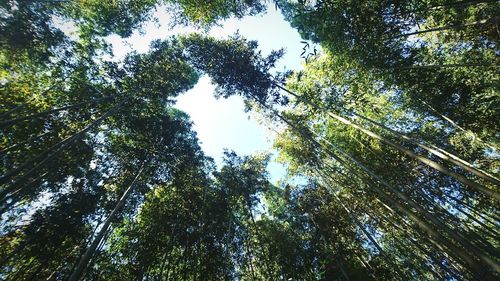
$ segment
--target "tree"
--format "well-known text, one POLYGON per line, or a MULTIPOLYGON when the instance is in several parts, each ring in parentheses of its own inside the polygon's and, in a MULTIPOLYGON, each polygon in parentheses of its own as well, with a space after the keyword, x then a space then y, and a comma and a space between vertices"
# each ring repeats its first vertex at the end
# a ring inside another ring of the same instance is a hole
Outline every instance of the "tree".
POLYGON ((148 53, 130 53, 122 62, 109 61, 103 37, 112 34, 128 36, 143 24, 162 3, 174 13, 174 24, 193 24, 207 28, 221 19, 257 14, 266 9, 263 1, 168 1, 134 0, 105 2, 97 1, 15 1, 2 3, 0 51, 2 90, 0 114, 0 213, 0 278, 7 280, 58 279, 119 280, 129 279, 208 280, 496 280, 499 273, 497 215, 498 191, 496 137, 495 53, 497 41, 496 1, 398 1, 273 1, 304 37, 322 44, 323 50, 307 60, 303 71, 271 74, 282 49, 263 57, 256 42, 235 35, 224 40, 197 34, 180 36, 153 42, 148 53), (226 151, 223 165, 219 169, 202 151, 188 115, 173 108, 175 97, 191 88, 201 75, 207 74, 217 86, 216 96, 241 95, 249 110, 257 111, 279 130, 275 146, 289 169, 289 177, 277 185, 270 184, 266 167, 269 155, 240 156, 226 151), (74 23, 77 39, 67 38, 54 23, 55 19, 74 23))

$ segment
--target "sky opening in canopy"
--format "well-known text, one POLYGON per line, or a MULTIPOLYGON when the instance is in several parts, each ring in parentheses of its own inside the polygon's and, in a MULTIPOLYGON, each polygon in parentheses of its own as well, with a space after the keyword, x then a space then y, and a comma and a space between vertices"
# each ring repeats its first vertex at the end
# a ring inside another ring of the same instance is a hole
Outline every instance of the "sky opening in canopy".
MULTIPOLYGON (((227 99, 216 99, 213 94, 215 88, 208 77, 202 77, 193 89, 178 97, 176 107, 188 113, 194 123, 194 129, 198 134, 204 152, 215 160, 217 164, 221 164, 224 149, 233 150, 242 156, 263 151, 273 151, 272 147, 274 132, 268 128, 249 113, 244 112, 244 106, 243 99, 239 96, 232 96, 227 99)), ((250 40, 256 40, 259 44, 259 48, 264 54, 268 54, 273 50, 284 48, 286 52, 284 57, 277 63, 276 71, 301 69, 301 56, 303 45, 299 33, 284 20, 283 15, 273 7, 269 7, 267 13, 259 16, 248 16, 241 19, 231 18, 212 28, 207 32, 212 36, 224 38, 237 33, 250 40)), ((144 52, 148 50, 150 42, 156 39, 165 39, 173 35, 184 34, 192 32, 202 32, 191 27, 183 27, 179 26, 172 29, 168 28, 171 17, 165 9, 159 8, 153 17, 158 21, 151 21, 144 25, 141 31, 135 31, 131 37, 123 39, 117 35, 108 36, 107 41, 112 44, 114 56, 118 59, 122 58, 131 51, 144 52)), ((268 167, 273 183, 285 174, 285 167, 273 160, 268 167)))

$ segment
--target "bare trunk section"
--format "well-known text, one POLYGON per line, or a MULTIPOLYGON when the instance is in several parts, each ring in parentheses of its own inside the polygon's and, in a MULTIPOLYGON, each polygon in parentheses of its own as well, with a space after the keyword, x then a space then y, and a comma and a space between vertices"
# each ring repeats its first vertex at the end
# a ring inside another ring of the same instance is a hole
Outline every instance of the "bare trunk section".
MULTIPOLYGON (((441 172, 446 175, 450 176, 456 179, 465 185, 471 187, 496 200, 496 201, 500 201, 500 193, 493 190, 487 188, 477 183, 466 178, 462 175, 456 173, 452 171, 440 164, 425 157, 417 155, 412 151, 397 144, 388 139, 362 127, 332 112, 326 112, 331 118, 336 120, 344 124, 364 133, 369 136, 382 142, 396 149, 410 157, 421 162, 422 163, 441 172)), ((304 101, 300 96, 277 84, 274 85, 309 105, 314 107, 314 108, 323 111, 320 107, 313 103, 308 101, 304 101)))
POLYGON ((500 181, 493 176, 475 167, 470 163, 453 154, 448 152, 433 145, 429 146, 418 141, 405 135, 382 124, 376 121, 357 113, 351 112, 355 115, 371 123, 392 133, 400 137, 404 140, 415 145, 444 160, 454 164, 467 171, 500 187, 500 181))
MULTIPOLYGON (((459 1, 442 4, 434 5, 427 7, 423 9, 416 9, 404 11, 406 13, 410 13, 423 12, 428 11, 437 10, 448 7, 454 7, 452 6, 458 7, 474 5, 481 4, 493 3, 498 2, 495 0, 486 0, 482 1, 459 1)), ((396 13, 383 13, 381 14, 385 16, 396 15, 396 13)), ((398 16, 402 13, 397 13, 398 16)))
MULTIPOLYGON (((493 280, 492 272, 485 271, 484 265, 487 265, 493 272, 500 273, 500 267, 496 262, 458 234, 448 228, 448 227, 428 213, 406 195, 394 188, 388 183, 351 156, 329 142, 334 149, 358 167, 377 182, 387 188, 396 195, 402 202, 406 202, 420 214, 424 216, 425 220, 416 215, 390 196, 378 188, 365 176, 360 175, 343 160, 326 148, 326 152, 369 186, 372 186, 374 191, 384 198, 390 204, 400 211, 403 215, 407 216, 418 225, 421 230, 434 238, 457 255, 467 264, 468 264, 476 276, 493 280), (465 248, 466 250, 456 245, 451 241, 436 230, 428 221, 437 226, 465 248), (479 264, 477 258, 481 261, 479 264)), ((319 147, 325 147, 308 134, 295 126, 288 120, 272 109, 274 115, 278 117, 288 125, 295 131, 319 147)), ((265 107, 270 108, 264 104, 260 103, 265 107)))
POLYGON ((103 97, 105 98, 100 98, 92 100, 81 102, 74 104, 61 107, 29 115, 16 118, 7 120, 0 122, 0 128, 10 126, 19 123, 19 122, 47 115, 74 108, 78 108, 82 106, 83 105, 95 103, 111 99, 111 97, 103 97))
POLYGON ((89 262, 91 258, 94 254, 97 248, 102 241, 104 236, 112 221, 123 206, 128 198, 132 190, 135 183, 142 173, 144 168, 144 164, 142 164, 138 172, 129 186, 125 191, 106 220, 103 225, 101 229, 92 243, 87 249, 74 270, 68 280, 71 281, 79 281, 84 272, 84 269, 87 268, 89 262))
POLYGON ((4 201, 7 195, 14 190, 31 176, 35 172, 45 164, 51 160, 60 153, 67 147, 75 142, 79 139, 86 133, 97 126, 103 121, 120 109, 128 99, 125 99, 83 129, 76 133, 62 140, 40 154, 33 159, 27 161, 7 173, 0 178, 0 185, 6 183, 25 169, 34 164, 32 168, 7 187, 0 192, 0 201, 4 201), (41 160, 40 162, 36 163, 37 160, 41 160))
POLYGON ((498 22, 498 18, 491 18, 489 19, 485 19, 469 23, 451 25, 433 28, 429 28, 429 29, 406 33, 389 38, 387 39, 390 40, 399 38, 408 37, 414 35, 419 35, 427 33, 435 32, 454 29, 465 27, 481 25, 495 24, 498 22))
POLYGON ((479 138, 475 133, 471 131, 466 129, 458 124, 450 118, 444 115, 437 110, 433 107, 424 101, 420 99, 418 99, 420 102, 426 106, 439 117, 448 122, 455 128, 466 133, 471 135, 473 139, 473 141, 476 140, 485 146, 495 150, 500 150, 500 148, 492 144, 490 144, 479 138))

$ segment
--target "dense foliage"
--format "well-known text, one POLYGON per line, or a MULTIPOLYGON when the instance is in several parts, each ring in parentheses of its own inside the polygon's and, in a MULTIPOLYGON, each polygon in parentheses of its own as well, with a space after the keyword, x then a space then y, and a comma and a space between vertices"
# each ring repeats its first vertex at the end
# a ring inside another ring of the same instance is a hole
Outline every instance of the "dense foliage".
POLYGON ((268 7, 266 1, 116 0, 42 1, 16 0, 0 2, 0 236, 0 280, 497 280, 500 274, 498 202, 500 198, 498 59, 498 17, 500 6, 497 1, 395 1, 375 0, 353 1, 276 1, 272 3, 305 38, 321 45, 322 51, 311 51, 300 72, 272 73, 283 49, 263 57, 257 43, 236 35, 223 40, 195 33, 154 41, 146 53, 131 53, 119 61, 114 59, 104 37, 113 34, 125 37, 153 18, 154 9, 168 9, 175 23, 207 28, 223 19, 260 14, 268 7), (208 75, 217 88, 215 95, 226 98, 236 94, 278 130, 275 146, 289 176, 276 184, 271 183, 266 169, 269 155, 239 156, 228 150, 219 169, 202 151, 188 115, 174 108, 175 98, 195 85, 201 75, 208 75), (61 22, 75 28, 72 37, 61 31, 61 22))

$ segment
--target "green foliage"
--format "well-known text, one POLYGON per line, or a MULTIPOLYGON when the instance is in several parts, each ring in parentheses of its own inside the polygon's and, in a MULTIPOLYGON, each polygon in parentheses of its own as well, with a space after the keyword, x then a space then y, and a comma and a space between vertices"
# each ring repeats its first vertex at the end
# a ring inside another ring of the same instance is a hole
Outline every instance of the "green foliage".
POLYGON ((268 57, 263 57, 257 50, 258 45, 256 41, 248 41, 237 34, 230 38, 225 40, 220 40, 210 37, 206 37, 195 34, 180 39, 186 51, 188 60, 197 69, 209 75, 217 86, 216 91, 217 96, 227 97, 237 94, 242 96, 248 100, 257 100, 261 102, 265 102, 270 98, 280 98, 274 89, 272 77, 269 72, 274 66, 276 62, 283 54, 283 50, 273 51, 268 57))
POLYGON ((282 50, 263 57, 256 42, 235 35, 224 40, 195 34, 154 41, 148 53, 129 53, 122 62, 109 61, 104 35, 130 36, 164 3, 173 14, 174 23, 208 27, 225 18, 259 14, 265 10, 265 1, 164 1, 142 0, 106 1, 33 1, 17 0, 0 2, 0 90, 0 279, 5 280, 151 280, 496 280, 498 276, 498 134, 497 24, 498 5, 497 1, 273 1, 305 38, 320 43, 324 50, 307 60, 302 72, 270 74, 282 50), (218 98, 238 95, 280 129, 275 144, 280 160, 288 165, 288 180, 273 186, 266 170, 270 155, 241 156, 227 151, 220 169, 202 151, 188 115, 172 107, 176 96, 190 89, 204 73, 216 84, 218 98), (66 22, 76 27, 76 38, 66 38, 55 22, 66 22))
POLYGON ((163 0, 168 4, 173 6, 168 8, 174 16, 175 21, 181 24, 194 24, 199 26, 206 27, 232 16, 239 18, 248 15, 256 15, 265 11, 265 5, 262 1, 256 0, 243 0, 227 1, 221 0, 207 1, 185 0, 163 0))
POLYGON ((70 1, 62 7, 62 14, 75 21, 81 30, 83 36, 92 35, 105 36, 111 34, 117 34, 123 37, 127 37, 131 35, 133 31, 143 23, 150 19, 153 8, 158 4, 159 0, 128 0, 108 1, 86 0, 80 1, 70 1))
POLYGON ((491 142, 497 142, 493 136, 498 129, 492 122, 499 113, 494 109, 498 99, 497 75, 495 54, 498 42, 498 33, 494 31, 497 25, 495 18, 499 8, 495 1, 466 1, 462 2, 436 1, 318 1, 315 5, 308 1, 300 1, 294 4, 287 1, 281 1, 281 7, 289 20, 305 38, 318 42, 330 55, 333 62, 343 61, 346 71, 358 72, 360 65, 364 70, 363 79, 370 79, 380 81, 384 87, 398 91, 412 108, 429 115, 437 114, 421 103, 425 102, 459 124, 491 142))

